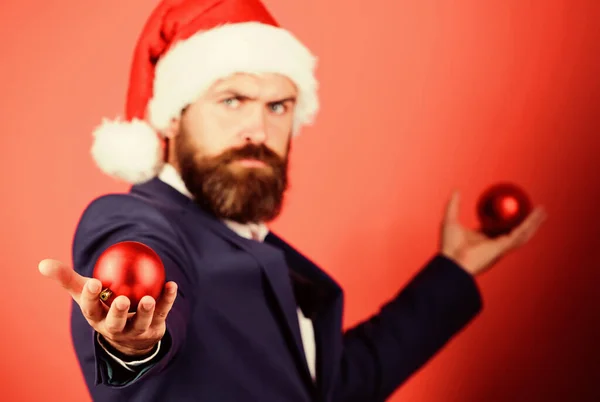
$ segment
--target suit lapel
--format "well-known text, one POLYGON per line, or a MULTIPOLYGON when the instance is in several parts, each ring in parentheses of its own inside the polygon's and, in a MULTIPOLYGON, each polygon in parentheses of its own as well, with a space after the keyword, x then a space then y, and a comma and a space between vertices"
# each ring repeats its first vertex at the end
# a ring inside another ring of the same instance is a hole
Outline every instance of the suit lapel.
POLYGON ((342 320, 343 296, 341 288, 324 272, 315 264, 276 235, 270 233, 267 237, 266 241, 284 252, 289 267, 296 274, 298 279, 305 283, 310 290, 312 310, 309 314, 315 330, 315 339, 317 350, 317 381, 319 391, 324 400, 328 400, 327 396, 333 389, 333 385, 342 352, 340 339, 342 332, 341 322, 342 320))
POLYGON ((275 299, 285 322, 286 329, 294 341, 294 354, 298 364, 302 369, 302 374, 307 382, 312 382, 306 361, 302 339, 298 320, 297 305, 289 272, 283 252, 267 244, 263 243, 253 242, 249 249, 250 253, 254 256, 261 266, 269 283, 275 299))
POLYGON ((205 226, 218 235, 226 239, 236 246, 246 251, 254 257, 264 273, 267 279, 283 321, 287 335, 293 339, 293 354, 302 372, 305 381, 312 383, 309 370, 306 362, 297 313, 297 303, 295 299, 292 283, 284 252, 266 243, 262 243, 240 237, 220 221, 207 218, 205 226))

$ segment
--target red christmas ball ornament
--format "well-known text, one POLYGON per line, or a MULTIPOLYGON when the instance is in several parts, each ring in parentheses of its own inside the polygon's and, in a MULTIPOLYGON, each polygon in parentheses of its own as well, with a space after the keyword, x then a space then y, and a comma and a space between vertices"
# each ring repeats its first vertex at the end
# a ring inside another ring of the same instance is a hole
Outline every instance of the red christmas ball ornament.
POLYGON ((509 233, 526 219, 525 218, 532 212, 532 204, 526 192, 516 184, 507 182, 505 183, 499 183, 491 186, 482 193, 477 203, 477 212, 478 218, 481 224, 481 231, 488 237, 495 237, 509 233))
POLYGON ((161 295, 165 280, 165 273, 163 264, 156 252, 149 247, 139 242, 131 241, 124 241, 111 246, 104 251, 97 261, 93 271, 93 277, 101 281, 102 285, 102 290, 99 297, 109 308, 116 296, 125 295, 131 302, 129 312, 135 312, 142 297, 148 295, 156 300, 161 295))

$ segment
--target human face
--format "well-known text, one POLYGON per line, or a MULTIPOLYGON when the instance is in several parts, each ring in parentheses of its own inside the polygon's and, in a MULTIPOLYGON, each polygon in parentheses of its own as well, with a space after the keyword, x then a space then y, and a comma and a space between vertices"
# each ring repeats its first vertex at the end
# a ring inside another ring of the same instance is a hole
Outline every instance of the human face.
MULTIPOLYGON (((206 156, 215 156, 231 148, 238 148, 250 143, 263 144, 281 157, 286 156, 292 128, 297 90, 294 84, 286 77, 276 74, 253 75, 249 74, 236 74, 228 78, 220 80, 210 87, 200 99, 188 107, 182 117, 181 124, 193 137, 194 142, 201 147, 206 156)), ((245 161, 239 161, 240 165, 255 166, 245 161)))
POLYGON ((287 168, 295 102, 297 94, 295 86, 287 78, 273 74, 259 75, 238 74, 215 83, 198 101, 188 107, 175 128, 172 140, 173 152, 171 161, 179 170, 186 185, 199 204, 220 218, 235 220, 243 223, 273 220, 280 212, 284 192, 287 187, 287 168))

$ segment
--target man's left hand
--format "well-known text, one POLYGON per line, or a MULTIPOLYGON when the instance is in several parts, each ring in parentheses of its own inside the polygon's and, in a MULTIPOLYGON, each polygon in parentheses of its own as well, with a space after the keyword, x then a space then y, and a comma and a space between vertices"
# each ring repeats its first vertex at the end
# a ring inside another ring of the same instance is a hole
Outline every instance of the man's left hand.
POLYGON ((492 239, 477 231, 466 228, 459 221, 459 192, 454 192, 447 205, 441 231, 441 240, 440 249, 441 254, 453 260, 463 267, 466 271, 473 275, 481 274, 492 266, 508 253, 524 245, 535 233, 547 216, 542 207, 536 207, 522 223, 508 234, 492 239))

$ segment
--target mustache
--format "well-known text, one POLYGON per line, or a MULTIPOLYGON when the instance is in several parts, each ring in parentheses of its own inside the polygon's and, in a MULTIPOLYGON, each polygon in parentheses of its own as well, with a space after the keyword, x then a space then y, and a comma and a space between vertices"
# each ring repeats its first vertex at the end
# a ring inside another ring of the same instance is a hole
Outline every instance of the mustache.
POLYGON ((268 164, 275 163, 280 163, 282 160, 280 156, 263 144, 255 145, 257 144, 248 144, 240 148, 230 149, 221 154, 219 158, 219 161, 226 164, 235 161, 245 159, 254 159, 268 164))

